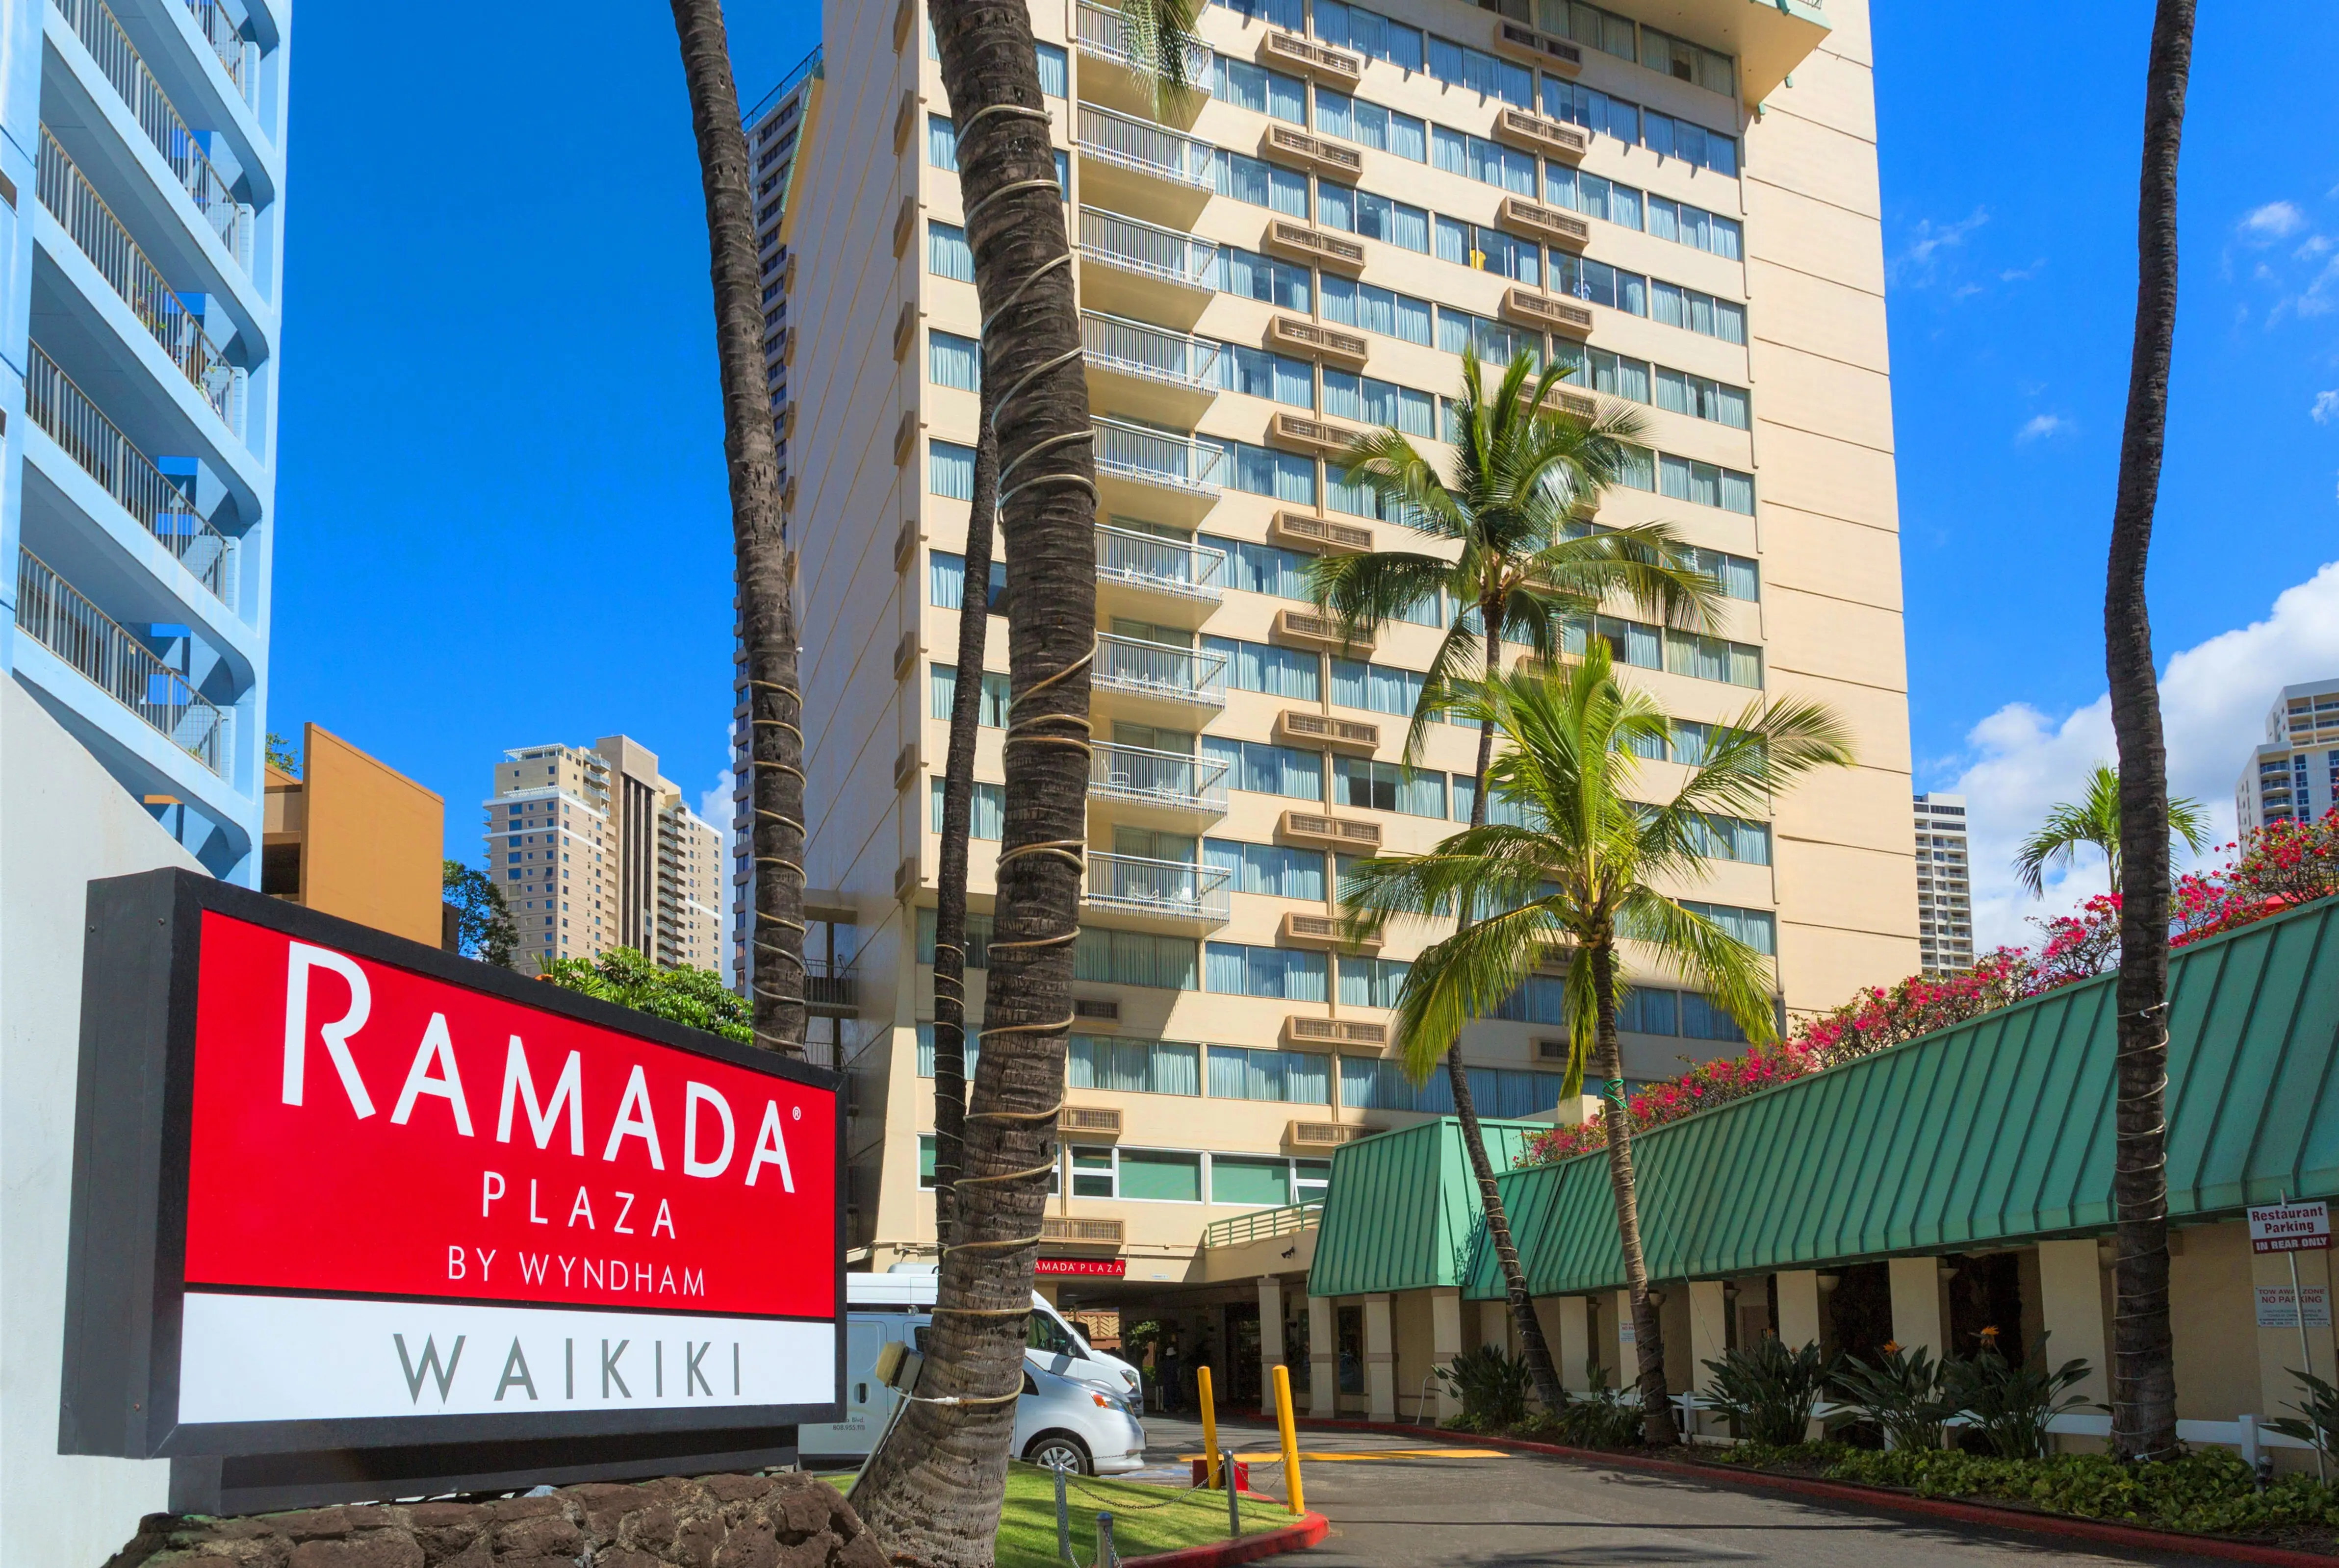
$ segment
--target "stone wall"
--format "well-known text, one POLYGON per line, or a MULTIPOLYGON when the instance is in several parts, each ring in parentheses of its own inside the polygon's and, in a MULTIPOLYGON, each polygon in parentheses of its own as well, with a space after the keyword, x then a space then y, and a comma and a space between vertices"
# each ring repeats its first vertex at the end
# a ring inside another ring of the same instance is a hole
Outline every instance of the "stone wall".
POLYGON ((343 1506, 232 1519, 152 1515, 106 1568, 885 1568, 886 1557, 834 1487, 807 1475, 678 1477, 635 1484, 587 1484, 497 1502, 343 1506))

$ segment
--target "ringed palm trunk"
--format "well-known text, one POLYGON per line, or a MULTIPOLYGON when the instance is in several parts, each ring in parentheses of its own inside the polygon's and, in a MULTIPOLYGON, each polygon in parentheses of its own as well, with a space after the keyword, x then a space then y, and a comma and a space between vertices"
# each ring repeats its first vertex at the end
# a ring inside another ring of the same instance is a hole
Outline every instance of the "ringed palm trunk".
POLYGON ((2114 1198, 2117 1216, 2113 1368, 2113 1448, 2129 1459, 2168 1457, 2176 1452, 2167 1238, 2165 1119, 2170 860, 2166 764, 2146 595, 2146 577, 2164 443, 2177 289, 2177 167, 2195 15, 2194 0, 2158 0, 2149 55, 2138 221, 2139 278, 2128 393, 2107 569, 2105 616, 2107 678, 2119 759, 2121 955, 2118 981, 2114 1198))
POLYGON ((931 6, 942 74, 959 132, 959 173, 985 330, 983 380, 996 397, 1002 525, 1007 557, 1012 709, 1005 754, 1005 822, 982 1049, 966 1125, 954 1242, 944 1254, 919 1394, 855 1490, 854 1504, 896 1556, 939 1568, 984 1568, 992 1562, 1021 1372, 1033 1265, 1055 1153, 1084 850, 1091 659, 1094 643, 1094 468, 1065 221, 1025 0, 960 0, 931 6))
MULTIPOLYGON (((1525 1361, 1546 1410, 1557 1412, 1564 1402, 1564 1395, 1533 1302, 1483 1134, 1456 1040, 1445 1055, 1445 1065, 1464 1142, 1478 1188, 1489 1240, 1504 1277, 1506 1297, 1525 1361)), ((1494 741, 1492 719, 1482 722, 1469 826, 1484 827, 1487 816, 1486 787, 1494 741)), ((1499 667, 1500 606, 1481 609, 1487 625, 1485 654, 1487 676, 1492 678, 1499 667)), ((1467 925, 1470 911, 1458 911, 1457 922, 1467 925)))
POLYGON ((1669 1402, 1660 1316, 1651 1296, 1639 1219, 1629 1117, 1623 1095, 1621 1058, 1616 1022, 1616 959, 1613 942, 1602 938, 1591 952, 1597 1002, 1595 1048, 1607 1135, 1607 1163, 1635 1336, 1637 1379, 1643 1414, 1645 1441, 1653 1445, 1672 1445, 1678 1438, 1669 1402))
POLYGON ((804 939, 804 775, 797 642, 792 603, 794 567, 781 514, 776 449, 761 344, 764 326, 747 147, 730 64, 721 0, 672 0, 691 106, 706 204, 742 636, 749 680, 751 835, 755 895, 751 932, 755 1044, 788 1056, 802 1056, 805 1025, 804 939))
POLYGON ((981 398, 959 625, 958 667, 946 751, 934 959, 935 1187, 938 1242, 946 1248, 953 1240, 957 1183, 962 1169, 965 1093, 963 1043, 966 917, 973 759, 977 737, 989 616, 988 598, 998 474, 997 443, 989 425, 992 401, 987 384, 981 398))

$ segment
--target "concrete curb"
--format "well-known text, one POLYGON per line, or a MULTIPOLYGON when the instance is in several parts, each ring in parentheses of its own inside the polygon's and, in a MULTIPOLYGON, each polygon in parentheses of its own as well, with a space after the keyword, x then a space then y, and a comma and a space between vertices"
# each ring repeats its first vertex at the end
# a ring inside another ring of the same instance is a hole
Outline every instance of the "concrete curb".
POLYGON ((1430 1426, 1364 1421, 1308 1419, 1298 1423, 1301 1427, 1441 1438, 1555 1457, 1590 1465, 1642 1470, 1725 1485, 1737 1485, 1926 1517, 2151 1551, 2259 1564, 2268 1568, 2335 1568, 2339 1557, 2217 1536, 2201 1535, 1949 1499, 1928 1498, 1878 1488, 1614 1452, 1589 1450, 1506 1437, 1450 1433, 1430 1426))
POLYGON ((1329 1530, 1329 1520, 1312 1510, 1302 1514, 1293 1525, 1239 1538, 1122 1560, 1123 1568, 1219 1568, 1224 1565, 1243 1563, 1311 1547, 1324 1540, 1329 1530))

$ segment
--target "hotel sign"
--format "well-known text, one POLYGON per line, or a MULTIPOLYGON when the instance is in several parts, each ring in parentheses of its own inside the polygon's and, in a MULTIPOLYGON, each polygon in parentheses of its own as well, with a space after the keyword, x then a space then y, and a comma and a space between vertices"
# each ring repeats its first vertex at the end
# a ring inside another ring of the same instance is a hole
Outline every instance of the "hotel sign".
POLYGON ((843 1379, 842 1099, 837 1076, 184 873, 153 873, 91 885, 60 1451, 142 1458, 744 1429, 838 1419, 843 1379))

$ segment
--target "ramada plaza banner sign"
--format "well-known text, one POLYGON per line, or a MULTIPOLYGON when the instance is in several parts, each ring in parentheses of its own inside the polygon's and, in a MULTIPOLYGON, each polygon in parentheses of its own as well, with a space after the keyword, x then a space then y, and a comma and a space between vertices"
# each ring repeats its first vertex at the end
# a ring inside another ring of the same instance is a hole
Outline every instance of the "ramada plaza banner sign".
POLYGON ((62 1444, 65 1451, 151 1457, 775 1426, 837 1418, 842 1387, 841 1095, 836 1076, 182 873, 94 883, 90 901, 62 1444))

